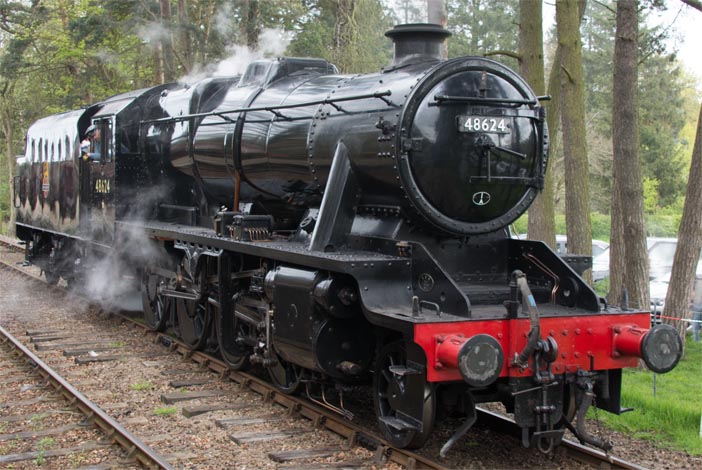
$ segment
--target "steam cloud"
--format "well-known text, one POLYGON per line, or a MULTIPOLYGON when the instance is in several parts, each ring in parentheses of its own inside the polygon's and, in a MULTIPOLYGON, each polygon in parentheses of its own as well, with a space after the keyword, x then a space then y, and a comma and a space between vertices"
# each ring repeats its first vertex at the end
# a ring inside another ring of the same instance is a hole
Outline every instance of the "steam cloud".
POLYGON ((228 48, 228 57, 215 64, 210 64, 203 66, 197 67, 189 74, 179 79, 178 82, 190 84, 202 79, 210 77, 233 76, 243 73, 250 62, 267 57, 275 57, 283 55, 291 40, 291 33, 285 31, 281 29, 264 29, 259 37, 259 47, 254 50, 242 45, 233 45, 228 48))
MULTIPOLYGON (((86 261, 89 267, 85 273, 86 277, 84 285, 80 286, 83 292, 96 301, 108 307, 132 311, 139 311, 142 307, 139 292, 141 280, 137 275, 136 267, 142 267, 148 264, 158 264, 165 254, 158 245, 147 238, 144 230, 137 228, 117 232, 113 245, 115 249, 111 251, 110 255, 100 259, 91 258, 86 261)), ((133 200, 129 203, 130 211, 122 220, 130 221, 137 227, 141 226, 148 217, 150 209, 154 208, 159 202, 165 200, 161 188, 155 188, 149 192, 140 191, 138 195, 133 195, 133 200)))
MULTIPOLYGON (((86 273, 85 283, 81 287, 86 294, 102 304, 127 310, 141 310, 141 299, 138 293, 141 280, 135 276, 134 266, 144 266, 148 264, 157 264, 164 255, 163 251, 155 244, 150 243, 141 229, 130 231, 119 231, 119 238, 114 241, 115 249, 110 256, 97 260, 93 259, 85 260, 90 267, 86 273)), ((291 40, 291 34, 281 29, 264 29, 259 37, 259 47, 254 51, 245 46, 233 45, 228 48, 229 56, 218 63, 198 67, 191 73, 179 79, 178 82, 189 84, 208 77, 231 76, 243 73, 250 62, 263 58, 283 55, 291 40)), ((134 221, 137 226, 149 217, 143 208, 152 207, 164 198, 157 191, 150 194, 139 193, 138 199, 129 204, 133 209, 125 219, 134 221)), ((152 44, 169 37, 170 31, 158 23, 152 23, 142 29, 138 34, 144 41, 152 44)), ((230 16, 226 14, 226 9, 220 11, 215 23, 216 27, 226 31, 229 27, 226 22, 230 16)))

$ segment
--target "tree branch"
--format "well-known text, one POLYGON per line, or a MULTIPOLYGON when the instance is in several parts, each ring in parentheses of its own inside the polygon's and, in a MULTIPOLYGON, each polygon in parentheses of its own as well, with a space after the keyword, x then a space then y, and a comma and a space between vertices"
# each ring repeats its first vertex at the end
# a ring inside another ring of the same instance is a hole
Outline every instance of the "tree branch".
POLYGON ((521 62, 522 58, 523 57, 519 54, 512 51, 502 50, 493 50, 495 51, 490 51, 483 54, 484 57, 488 57, 492 56, 501 55, 513 58, 521 62))
POLYGON ((616 10, 612 8, 608 5, 600 1, 595 1, 594 3, 604 8, 610 12, 611 13, 616 15, 616 10))
POLYGON ((569 81, 572 82, 574 81, 573 78, 572 74, 569 71, 565 66, 561 65, 561 69, 567 76, 569 81))
POLYGON ((689 6, 696 9, 701 12, 702 12, 702 1, 698 0, 680 0, 680 1, 689 6))

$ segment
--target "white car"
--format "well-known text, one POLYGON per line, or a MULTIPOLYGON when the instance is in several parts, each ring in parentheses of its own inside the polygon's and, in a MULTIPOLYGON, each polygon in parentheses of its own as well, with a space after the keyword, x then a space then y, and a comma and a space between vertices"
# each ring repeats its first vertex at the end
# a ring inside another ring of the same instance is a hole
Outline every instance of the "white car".
MULTIPOLYGON (((592 254, 593 258, 601 253, 609 247, 609 243, 596 239, 592 239, 592 254)), ((556 235, 556 245, 558 254, 565 254, 568 252, 567 237, 566 235, 556 235)))
POLYGON ((602 251, 599 255, 593 257, 593 264, 592 271, 593 281, 599 281, 609 276, 609 256, 610 250, 608 246, 606 249, 602 251))
MULTIPOLYGON (((677 238, 648 237, 647 243, 649 262, 649 279, 654 279, 663 275, 671 271, 677 243, 677 238)), ((594 281, 599 281, 609 276, 609 257, 610 251, 609 247, 597 256, 593 257, 593 267, 592 272, 594 281)))
POLYGON ((668 272, 652 280, 649 284, 649 290, 651 309, 652 312, 662 313, 664 308, 667 293, 670 282, 671 272, 668 272))
MULTIPOLYGON (((593 239, 592 242, 592 254, 593 258, 599 255, 609 247, 609 243, 601 240, 593 239)), ((567 253, 567 235, 556 234, 556 251, 560 256, 567 253)), ((519 234, 514 238, 523 239, 527 239, 527 234, 519 234)))

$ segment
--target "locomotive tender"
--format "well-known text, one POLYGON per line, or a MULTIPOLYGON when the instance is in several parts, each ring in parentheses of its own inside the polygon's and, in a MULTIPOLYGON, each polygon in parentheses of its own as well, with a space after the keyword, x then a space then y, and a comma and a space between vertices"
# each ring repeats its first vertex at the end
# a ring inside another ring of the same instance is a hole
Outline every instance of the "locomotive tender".
POLYGON ((28 129, 26 153, 19 158, 13 198, 18 210, 17 235, 26 242, 26 258, 42 268, 50 282, 82 283, 97 259, 106 257, 129 266, 140 278, 145 321, 156 331, 171 328, 191 347, 214 350, 235 370, 257 365, 267 370, 273 383, 286 394, 304 390, 311 398, 346 415, 342 394, 371 381, 375 409, 383 434, 397 447, 420 447, 431 434, 436 419, 448 410, 464 413, 466 420, 444 447, 443 454, 474 424, 477 403, 502 402, 523 430, 523 444, 548 452, 559 443, 566 426, 591 445, 608 448, 610 444, 585 432, 583 417, 591 405, 620 414, 621 370, 643 359, 652 370, 665 373, 677 364, 683 344, 674 329, 664 325, 650 329, 649 312, 621 309, 604 303, 576 272, 583 267, 566 261, 541 242, 511 239, 507 226, 527 209, 542 187, 547 160, 548 135, 540 100, 519 76, 498 62, 476 56, 440 61, 438 48, 449 33, 435 25, 399 25, 385 34, 394 40, 394 62, 377 74, 340 75, 326 60, 293 58, 255 61, 241 77, 205 79, 189 86, 171 84, 119 95, 83 109, 41 119, 28 129), (92 144, 100 159, 82 157, 78 144, 91 124, 100 128, 100 141, 92 144))

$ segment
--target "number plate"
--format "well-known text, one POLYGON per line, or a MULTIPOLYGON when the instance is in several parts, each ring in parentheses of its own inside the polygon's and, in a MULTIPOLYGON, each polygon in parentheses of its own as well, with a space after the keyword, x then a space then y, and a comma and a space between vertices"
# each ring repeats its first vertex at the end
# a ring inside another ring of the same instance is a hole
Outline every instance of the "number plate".
POLYGON ((459 132, 476 133, 474 132, 489 133, 506 134, 510 133, 510 127, 508 123, 508 119, 503 117, 493 117, 464 115, 459 115, 457 120, 459 132))

